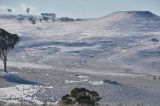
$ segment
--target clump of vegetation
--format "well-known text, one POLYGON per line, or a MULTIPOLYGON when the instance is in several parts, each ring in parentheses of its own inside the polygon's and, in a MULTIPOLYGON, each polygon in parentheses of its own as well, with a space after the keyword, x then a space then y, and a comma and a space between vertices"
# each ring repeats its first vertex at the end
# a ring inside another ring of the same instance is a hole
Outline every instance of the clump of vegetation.
POLYGON ((33 28, 36 23, 37 22, 35 18, 33 17, 29 17, 29 19, 28 19, 33 26, 33 28))
POLYGON ((155 47, 156 45, 159 41, 157 38, 152 38, 151 41, 154 42, 155 47))
POLYGON ((75 21, 73 20, 75 19, 66 17, 62 17, 58 19, 61 21, 66 21, 64 22, 75 21))
POLYGON ((52 21, 53 23, 56 19, 56 14, 54 13, 41 13, 42 18, 46 23, 50 18, 52 21))
POLYGON ((13 10, 9 8, 7 9, 8 13, 11 13, 12 11, 13 10))
POLYGON ((97 92, 95 91, 91 91, 85 88, 75 88, 70 92, 72 93, 64 95, 61 99, 61 103, 63 104, 70 105, 76 104, 81 105, 93 106, 98 105, 98 101, 99 102, 101 98, 97 92))

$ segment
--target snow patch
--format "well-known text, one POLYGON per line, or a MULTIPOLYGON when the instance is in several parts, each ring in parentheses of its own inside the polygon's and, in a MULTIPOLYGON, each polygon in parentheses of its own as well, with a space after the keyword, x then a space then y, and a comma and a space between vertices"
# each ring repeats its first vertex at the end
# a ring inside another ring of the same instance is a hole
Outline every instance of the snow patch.
POLYGON ((65 80, 65 83, 72 83, 81 82, 81 81, 69 80, 65 80))
POLYGON ((34 95, 41 89, 51 89, 54 87, 52 86, 45 87, 41 86, 27 85, 23 85, 23 84, 21 85, 17 85, 13 87, 0 88, 0 92, 1 96, 0 97, 0 101, 4 102, 8 104, 10 103, 14 103, 17 104, 22 102, 23 100, 26 103, 34 103, 39 105, 43 104, 43 102, 37 99, 38 98, 34 95))
POLYGON ((39 89, 40 88, 39 86, 25 85, 17 85, 14 87, 0 88, 0 92, 1 96, 0 97, 0 101, 8 102, 8 99, 10 102, 20 102, 17 100, 21 100, 30 101, 37 102, 36 98, 33 96, 39 89), (14 99, 18 99, 15 101, 14 100, 14 99))
POLYGON ((90 78, 87 76, 78 76, 78 78, 82 79, 86 78, 86 79, 90 78))
POLYGON ((105 83, 102 81, 89 81, 90 84, 95 85, 101 85, 105 83))

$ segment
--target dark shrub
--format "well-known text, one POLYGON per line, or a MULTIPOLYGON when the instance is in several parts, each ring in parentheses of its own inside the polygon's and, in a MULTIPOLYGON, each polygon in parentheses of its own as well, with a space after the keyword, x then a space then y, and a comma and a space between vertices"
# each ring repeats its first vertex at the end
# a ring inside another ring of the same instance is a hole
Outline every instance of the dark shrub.
POLYGON ((75 102, 74 98, 71 97, 73 96, 66 94, 68 95, 63 96, 61 99, 62 103, 67 104, 74 104, 75 103, 74 100, 75 102))
POLYGON ((68 94, 62 97, 61 99, 61 103, 68 104, 74 104, 85 105, 89 106, 87 105, 93 106, 97 104, 98 104, 98 103, 100 100, 101 99, 99 95, 96 91, 91 91, 85 88, 74 88, 71 92, 71 94, 68 94))

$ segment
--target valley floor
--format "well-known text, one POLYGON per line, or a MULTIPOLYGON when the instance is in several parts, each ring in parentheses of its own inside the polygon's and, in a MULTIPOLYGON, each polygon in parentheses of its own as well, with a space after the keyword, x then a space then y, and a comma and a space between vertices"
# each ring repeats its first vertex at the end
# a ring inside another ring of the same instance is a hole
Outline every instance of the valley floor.
POLYGON ((0 100, 3 104, 3 102, 10 103, 33 103, 42 104, 46 102, 53 104, 57 104, 62 96, 70 92, 73 88, 78 87, 84 87, 98 92, 102 98, 103 99, 99 102, 103 105, 106 104, 121 104, 119 103, 132 105, 135 104, 144 104, 144 106, 159 106, 160 102, 159 100, 160 96, 160 82, 159 77, 158 75, 156 80, 154 76, 150 75, 134 76, 126 76, 104 75, 100 75, 88 74, 72 72, 67 72, 59 70, 46 70, 42 69, 20 68, 16 68, 10 67, 9 70, 13 70, 8 73, 5 73, 1 72, 0 77, 0 100))

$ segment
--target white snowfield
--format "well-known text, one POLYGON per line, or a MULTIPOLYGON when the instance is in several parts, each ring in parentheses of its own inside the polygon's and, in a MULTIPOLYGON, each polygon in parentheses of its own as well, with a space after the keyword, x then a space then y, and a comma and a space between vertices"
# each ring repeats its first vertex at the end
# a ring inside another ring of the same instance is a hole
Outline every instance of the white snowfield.
MULTIPOLYGON (((46 88, 41 86, 24 85, 15 85, 17 86, 13 87, 0 88, 0 101, 2 102, 6 102, 8 104, 12 103, 16 104, 27 103, 32 103, 40 105, 44 104, 44 102, 37 99, 36 96, 34 96, 38 91, 38 90, 46 88)), ((48 101, 48 104, 56 105, 59 102, 53 102, 49 103, 48 101)), ((53 88, 51 87, 45 87, 51 89, 53 88)))
MULTIPOLYGON (((156 38, 160 40, 160 17, 150 12, 146 11, 123 11, 121 12, 117 12, 100 18, 88 20, 69 22, 37 22, 34 28, 26 19, 22 25, 17 21, 16 16, 12 19, 9 15, 5 16, 0 14, 0 27, 12 33, 15 33, 19 35, 21 40, 16 46, 14 50, 9 53, 8 62, 8 67, 15 67, 19 69, 27 68, 36 69, 40 69, 57 71, 58 70, 66 72, 71 72, 91 74, 101 76, 107 75, 116 77, 126 77, 133 78, 144 77, 147 75, 160 75, 160 44, 158 41, 155 46, 154 43, 149 39, 156 38)), ((40 101, 33 96, 41 87, 30 85, 17 85, 13 87, 0 88, 0 101, 17 102, 12 99, 9 100, 9 98, 22 98, 27 101, 33 99, 33 102, 39 103, 40 101)), ((87 84, 94 86, 105 86, 102 80, 88 80, 89 76, 78 76, 80 80, 79 81, 75 80, 66 79, 63 81, 67 84, 84 83, 88 82, 87 84)), ((1 68, 3 68, 2 62, 0 61, 1 68)), ((51 75, 47 73, 46 76, 50 77, 51 75)))
MULTIPOLYGON (((44 103, 44 102, 41 101, 36 98, 35 94, 40 90, 45 90, 45 88, 50 89, 54 88, 52 87, 54 86, 47 86, 33 85, 19 84, 17 85, 12 87, 8 87, 0 88, 0 101, 2 102, 6 102, 8 104, 12 103, 16 104, 25 103, 33 103, 38 104, 40 105, 44 103)), ((12 75, 12 73, 10 73, 0 72, 0 77, 4 77, 8 75, 12 75)), ((51 104, 55 104, 57 103, 53 103, 51 104)))
MULTIPOLYGON (((17 85, 14 87, 0 88, 0 95, 1 93, 0 100, 3 101, 7 101, 8 103, 12 103, 13 101, 12 99, 16 98, 21 99, 23 100, 25 97, 25 100, 30 101, 32 100, 33 102, 38 103, 39 103, 39 101, 35 101, 37 100, 33 97, 32 98, 33 94, 34 94, 38 91, 37 90, 39 87, 28 85, 17 85)), ((14 101, 14 103, 21 103, 21 101, 16 101, 18 100, 14 101)), ((42 104, 41 102, 40 104, 42 104)))

